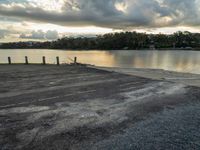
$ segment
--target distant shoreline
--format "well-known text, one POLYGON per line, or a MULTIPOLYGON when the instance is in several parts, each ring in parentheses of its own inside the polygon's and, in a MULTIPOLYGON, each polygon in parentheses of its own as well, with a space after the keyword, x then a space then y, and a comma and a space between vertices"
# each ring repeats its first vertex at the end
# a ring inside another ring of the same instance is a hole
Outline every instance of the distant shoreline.
POLYGON ((123 50, 132 50, 136 49, 141 50, 145 49, 146 50, 151 50, 156 49, 163 50, 167 49, 172 50, 200 50, 200 33, 192 33, 187 31, 181 32, 181 31, 170 34, 155 34, 141 33, 133 31, 131 32, 123 32, 109 33, 101 35, 97 35, 94 37, 87 37, 83 36, 79 37, 64 37, 57 39, 49 41, 22 41, 16 42, 0 43, 0 48, 7 48, 16 49, 14 48, 31 49, 35 48, 44 49, 50 48, 53 49, 65 49, 80 50, 78 49, 87 50, 114 50, 118 49, 123 50))
POLYGON ((58 49, 42 48, 0 48, 0 50, 55 50, 70 51, 200 51, 200 48, 194 49, 187 49, 181 48, 173 49, 171 48, 167 49, 169 48, 161 49, 58 49))

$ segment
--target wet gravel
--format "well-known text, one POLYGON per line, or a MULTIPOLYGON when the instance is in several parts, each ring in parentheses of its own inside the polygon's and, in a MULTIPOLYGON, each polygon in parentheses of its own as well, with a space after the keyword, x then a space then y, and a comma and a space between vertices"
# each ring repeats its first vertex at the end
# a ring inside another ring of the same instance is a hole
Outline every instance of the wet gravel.
POLYGON ((200 149, 200 88, 187 86, 182 84, 154 80, 111 72, 79 66, 57 66, 49 65, 45 66, 39 65, 13 65, 9 66, 1 64, 0 69, 0 150, 20 150, 29 149, 42 150, 91 149, 98 149, 102 150, 113 149, 120 150, 145 149, 168 149, 183 150, 192 149, 196 150, 200 149))

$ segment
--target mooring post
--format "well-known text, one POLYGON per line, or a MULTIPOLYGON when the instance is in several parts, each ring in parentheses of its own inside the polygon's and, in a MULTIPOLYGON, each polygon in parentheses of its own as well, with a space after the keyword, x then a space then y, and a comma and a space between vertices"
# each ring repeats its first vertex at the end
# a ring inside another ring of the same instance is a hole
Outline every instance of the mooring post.
POLYGON ((74 64, 77 64, 77 57, 74 57, 74 64))
POLYGON ((8 64, 12 65, 10 64, 12 64, 11 59, 11 57, 8 57, 8 64))
POLYGON ((44 55, 42 59, 43 61, 43 65, 46 65, 46 60, 44 55))
POLYGON ((28 65, 29 64, 28 59, 27 55, 26 57, 25 55, 25 64, 28 65))
POLYGON ((58 55, 56 58, 57 62, 57 65, 60 65, 59 59, 58 55))

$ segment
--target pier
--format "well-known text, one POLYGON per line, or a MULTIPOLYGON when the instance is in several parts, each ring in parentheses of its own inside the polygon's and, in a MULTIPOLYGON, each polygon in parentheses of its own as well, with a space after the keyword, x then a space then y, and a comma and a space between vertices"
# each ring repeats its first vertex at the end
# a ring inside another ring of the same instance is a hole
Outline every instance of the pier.
MULTIPOLYGON (((6 63, 2 63, 5 64, 12 65, 16 64, 20 65, 19 64, 31 65, 32 64, 32 65, 35 64, 33 65, 39 64, 37 65, 41 64, 44 65, 48 64, 46 61, 46 57, 44 56, 41 57, 41 63, 34 63, 30 63, 29 60, 28 56, 25 56, 24 58, 24 62, 14 63, 13 64, 13 60, 9 55, 8 60, 8 62, 6 63)), ((55 56, 56 63, 55 64, 59 66, 60 65, 62 65, 62 62, 61 64, 60 59, 58 55, 56 58, 55 56)), ((77 60, 77 57, 73 57, 75 58, 73 59, 70 58, 72 64, 77 64, 75 65, 79 64, 77 60)), ((2 65, 1 63, 0 65, 2 65)))

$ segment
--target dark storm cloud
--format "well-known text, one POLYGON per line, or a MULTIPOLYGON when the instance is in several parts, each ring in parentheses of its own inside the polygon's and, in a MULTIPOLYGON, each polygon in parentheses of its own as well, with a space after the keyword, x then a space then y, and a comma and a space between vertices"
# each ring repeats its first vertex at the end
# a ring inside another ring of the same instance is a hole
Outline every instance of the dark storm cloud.
MULTIPOLYGON (((0 4, 0 15, 15 18, 19 18, 25 20, 39 21, 44 22, 62 25, 71 26, 84 26, 93 25, 97 26, 115 28, 122 29, 138 27, 166 27, 178 25, 191 26, 195 26, 199 25, 200 21, 200 11, 198 6, 200 5, 200 0, 63 0, 63 5, 60 12, 51 9, 51 11, 27 1, 27 3, 9 3, 7 5, 0 4)), ((51 1, 49 0, 49 4, 51 1)))

